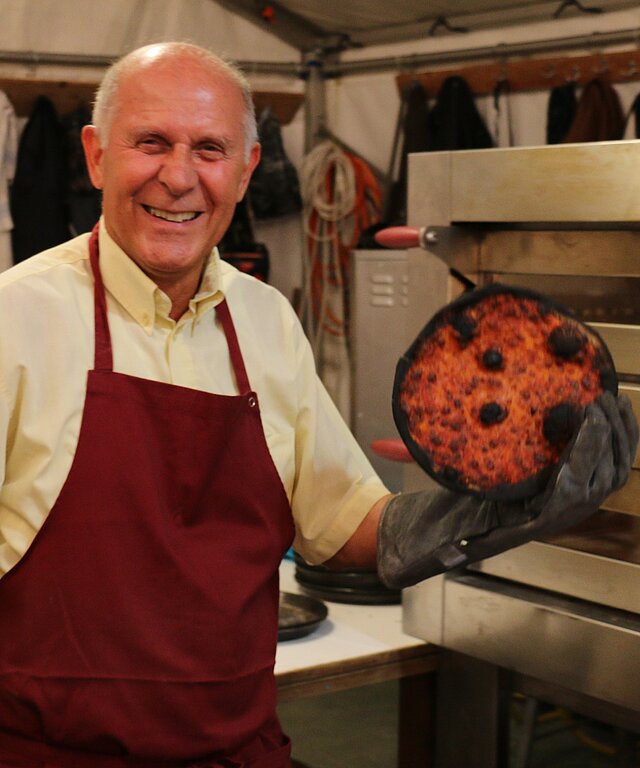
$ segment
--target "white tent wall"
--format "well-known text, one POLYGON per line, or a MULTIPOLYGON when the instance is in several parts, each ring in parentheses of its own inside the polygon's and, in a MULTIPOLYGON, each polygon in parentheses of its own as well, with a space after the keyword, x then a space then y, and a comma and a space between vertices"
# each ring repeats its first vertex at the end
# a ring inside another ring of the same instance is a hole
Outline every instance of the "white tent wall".
POLYGON ((116 56, 143 44, 170 39, 187 40, 240 60, 260 60, 286 62, 300 60, 299 52, 263 29, 224 9, 211 0, 114 0, 98 3, 75 0, 3 0, 0 30, 0 49, 4 51, 27 51, 116 56))
MULTIPOLYGON (((49 52, 58 54, 115 57, 141 44, 172 39, 189 40, 237 60, 295 64, 301 61, 301 52, 269 33, 268 29, 252 23, 209 0, 111 0, 107 3, 87 3, 76 0, 3 0, 3 20, 0 29, 0 51, 30 54, 49 52)), ((588 14, 464 34, 428 37, 416 41, 345 51, 340 59, 347 64, 360 60, 385 59, 389 64, 386 70, 370 74, 347 74, 326 81, 326 126, 379 170, 388 171, 400 100, 394 76, 402 69, 402 57, 494 46, 498 58, 502 46, 592 34, 595 48, 599 34, 626 29, 640 30, 640 8, 597 15, 588 14)), ((303 232, 299 216, 255 223, 256 238, 267 245, 271 256, 271 282, 290 298, 302 281, 303 232)), ((513 93, 509 103, 515 145, 544 144, 548 91, 513 93)), ((103 67, 44 65, 35 56, 22 63, 0 63, 0 77, 83 80, 90 83, 99 80, 103 67)), ((304 152, 305 112, 301 107, 291 123, 282 128, 286 152, 298 168, 304 152)), ((247 72, 255 89, 303 92, 303 80, 283 75, 267 75, 247 72)), ((616 84, 625 110, 640 88, 640 83, 616 84)), ((491 100, 487 96, 477 101, 490 126, 491 100)), ((565 51, 568 56, 594 51, 565 51)))

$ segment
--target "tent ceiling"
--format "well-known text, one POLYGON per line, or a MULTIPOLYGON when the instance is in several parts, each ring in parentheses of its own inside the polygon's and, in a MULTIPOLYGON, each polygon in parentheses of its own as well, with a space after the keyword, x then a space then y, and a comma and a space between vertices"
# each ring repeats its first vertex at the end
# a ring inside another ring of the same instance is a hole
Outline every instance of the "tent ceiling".
POLYGON ((219 4, 259 24, 270 32, 304 52, 320 48, 337 52, 348 47, 361 47, 423 38, 429 35, 458 35, 477 30, 552 19, 556 16, 567 18, 584 14, 594 14, 639 7, 637 0, 552 0, 533 2, 529 0, 511 0, 505 3, 498 0, 379 0, 239 0, 213 0, 219 4))

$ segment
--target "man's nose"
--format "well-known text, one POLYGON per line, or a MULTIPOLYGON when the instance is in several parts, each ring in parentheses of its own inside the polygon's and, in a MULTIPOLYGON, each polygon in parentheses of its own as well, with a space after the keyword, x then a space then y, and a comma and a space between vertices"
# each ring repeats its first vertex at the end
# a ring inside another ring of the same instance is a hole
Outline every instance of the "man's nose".
POLYGON ((165 153, 158 176, 159 180, 173 196, 180 196, 194 187, 197 181, 197 174, 193 165, 193 159, 189 148, 177 145, 169 151, 165 153))

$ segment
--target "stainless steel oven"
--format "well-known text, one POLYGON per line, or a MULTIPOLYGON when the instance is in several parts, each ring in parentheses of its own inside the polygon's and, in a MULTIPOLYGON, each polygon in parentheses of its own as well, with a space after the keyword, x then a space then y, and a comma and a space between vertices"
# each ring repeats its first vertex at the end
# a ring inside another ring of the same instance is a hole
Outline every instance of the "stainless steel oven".
MULTIPOLYGON (((631 397, 636 413, 640 416, 640 141, 416 154, 409 159, 409 225, 419 228, 422 247, 409 249, 409 273, 428 254, 448 263, 453 276, 441 303, 445 304, 468 280, 480 285, 495 281, 532 287, 556 297, 597 329, 610 347, 620 378, 620 389, 631 397)), ((640 463, 637 457, 628 485, 610 497, 589 523, 553 539, 534 542, 445 577, 436 577, 406 591, 404 598, 404 630, 453 651, 469 661, 470 677, 453 670, 449 687, 442 691, 441 713, 465 728, 463 698, 472 699, 474 687, 490 669, 493 681, 500 679, 624 728, 640 730, 640 463)), ((477 766, 495 764, 489 756, 484 763, 478 754, 477 766)))

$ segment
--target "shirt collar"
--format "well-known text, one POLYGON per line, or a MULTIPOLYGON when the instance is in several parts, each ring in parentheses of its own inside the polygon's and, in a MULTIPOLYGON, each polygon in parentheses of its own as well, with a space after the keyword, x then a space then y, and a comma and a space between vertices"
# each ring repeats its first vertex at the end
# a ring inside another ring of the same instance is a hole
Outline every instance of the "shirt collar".
MULTIPOLYGON (((100 269, 105 288, 145 330, 148 334, 152 334, 154 323, 159 320, 172 322, 169 317, 171 306, 169 297, 161 290, 115 242, 108 233, 102 217, 99 228, 100 269)), ((221 301, 223 295, 220 285, 220 256, 215 247, 208 258, 198 291, 190 301, 188 310, 180 321, 192 319, 195 325, 203 315, 221 301)))

